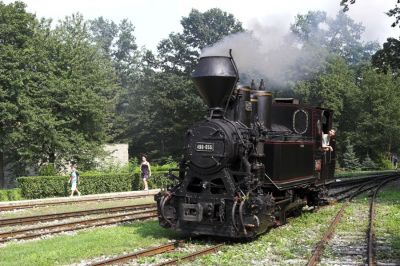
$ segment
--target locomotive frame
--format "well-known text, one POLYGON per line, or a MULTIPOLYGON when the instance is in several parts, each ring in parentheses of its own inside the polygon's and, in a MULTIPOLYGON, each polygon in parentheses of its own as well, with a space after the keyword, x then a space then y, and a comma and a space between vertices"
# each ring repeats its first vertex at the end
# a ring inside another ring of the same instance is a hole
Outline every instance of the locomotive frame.
MULTIPOLYGON (((171 178, 178 180, 178 184, 156 195, 160 225, 191 235, 209 235, 233 238, 252 238, 274 226, 285 223, 287 215, 292 212, 298 212, 306 205, 313 206, 319 203, 325 192, 324 185, 333 179, 336 159, 335 153, 322 150, 322 134, 327 133, 332 127, 333 111, 326 109, 309 107, 300 105, 297 100, 289 98, 272 99, 272 93, 245 86, 234 89, 238 80, 238 71, 232 57, 213 56, 200 58, 199 64, 191 76, 202 97, 209 107, 209 114, 207 118, 189 128, 185 135, 184 156, 179 168, 179 177, 171 174, 171 178)), ((334 148, 336 144, 332 139, 330 145, 334 148)), ((262 81, 260 88, 264 88, 262 81)))

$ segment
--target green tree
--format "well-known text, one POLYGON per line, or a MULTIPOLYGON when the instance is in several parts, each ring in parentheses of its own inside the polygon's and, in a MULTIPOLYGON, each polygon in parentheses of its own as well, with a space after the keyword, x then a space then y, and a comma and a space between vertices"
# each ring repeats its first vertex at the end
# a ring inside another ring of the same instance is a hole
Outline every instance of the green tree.
POLYGON ((21 2, 15 2, 7 5, 0 1, 0 99, 0 187, 4 187, 4 169, 6 162, 6 157, 11 158, 20 146, 20 141, 24 139, 23 125, 21 122, 21 115, 24 111, 25 106, 21 103, 20 98, 21 92, 25 90, 30 77, 31 70, 27 64, 32 53, 32 48, 30 42, 34 35, 35 29, 37 24, 34 15, 27 13, 25 4, 21 2))
POLYGON ((225 36, 235 33, 244 31, 241 23, 232 15, 217 8, 213 8, 202 13, 194 8, 187 17, 182 17, 181 24, 183 28, 183 33, 170 33, 169 38, 161 41, 158 46, 158 50, 161 68, 165 71, 181 74, 183 73, 187 74, 192 72, 200 55, 201 49, 214 44, 219 41, 225 36))
POLYGON ((130 122, 129 127, 128 135, 131 139, 131 144, 136 154, 144 153, 149 155, 152 158, 166 157, 172 154, 176 159, 182 152, 184 134, 187 128, 195 121, 200 119, 205 113, 206 109, 200 97, 195 93, 195 89, 191 81, 185 77, 169 73, 165 73, 153 72, 144 78, 136 89, 135 97, 129 98, 128 106, 126 112, 130 122))
POLYGON ((377 169, 377 165, 375 163, 370 157, 368 153, 367 154, 364 160, 361 165, 362 169, 365 170, 370 170, 377 169))
POLYGON ((383 48, 377 51, 372 57, 372 64, 380 70, 386 73, 390 70, 396 75, 400 75, 400 40, 393 38, 388 38, 386 42, 383 44, 383 48))
POLYGON ((153 54, 144 48, 139 49, 135 41, 134 28, 133 24, 126 19, 117 24, 101 17, 89 21, 91 40, 99 47, 101 52, 110 59, 114 68, 119 86, 118 92, 113 105, 113 115, 110 117, 108 134, 112 141, 127 141, 131 139, 127 134, 129 130, 129 117, 127 116, 126 107, 129 103, 130 99, 136 97, 136 89, 140 81, 144 76, 148 68, 155 66, 153 54))
POLYGON ((312 44, 313 49, 318 48, 324 48, 330 53, 341 56, 349 63, 354 65, 370 58, 373 53, 379 48, 379 44, 375 42, 371 42, 365 43, 361 40, 361 36, 365 29, 365 27, 360 23, 355 22, 343 12, 339 12, 334 19, 327 17, 326 13, 321 11, 310 11, 304 15, 297 15, 295 19, 295 23, 291 25, 291 30, 298 38, 300 42, 312 44))
POLYGON ((356 124, 357 126, 355 130, 356 136, 353 140, 362 153, 370 152, 371 158, 377 158, 383 154, 388 154, 394 149, 400 146, 400 137, 398 133, 400 129, 400 93, 399 89, 400 85, 399 80, 394 78, 392 72, 384 73, 378 73, 371 67, 367 67, 361 72, 360 91, 360 105, 359 103, 360 114, 356 124), (362 150, 364 146, 369 150, 362 150))
POLYGON ((348 170, 355 170, 359 169, 361 165, 360 166, 359 160, 356 155, 354 151, 353 146, 348 139, 346 142, 346 150, 343 154, 343 160, 342 158, 343 163, 343 167, 348 170))
POLYGON ((198 59, 201 49, 208 45, 212 45, 227 35, 243 30, 241 24, 232 15, 217 9, 212 9, 202 13, 197 10, 192 10, 188 17, 182 18, 181 23, 183 27, 183 33, 171 33, 168 39, 161 41, 158 47, 158 55, 156 59, 149 51, 142 53, 142 70, 144 74, 128 93, 125 104, 124 115, 129 126, 125 136, 131 139, 131 148, 135 154, 146 153, 153 157, 165 157, 172 155, 176 158, 182 151, 185 129, 205 115, 206 108, 193 85, 188 74, 191 72, 198 59))
POLYGON ((89 28, 91 36, 90 37, 93 42, 99 46, 106 55, 111 56, 114 49, 115 42, 118 32, 118 25, 112 21, 110 21, 102 17, 100 17, 89 21, 89 28))
POLYGON ((48 20, 37 21, 34 16, 26 12, 24 4, 17 2, 8 6, 0 6, 6 10, 10 10, 9 17, 5 16, 2 29, 11 29, 8 36, 4 30, 0 47, 2 51, 0 58, 2 70, 0 80, 1 113, 2 121, 1 131, 2 137, 1 149, 8 152, 7 157, 15 162, 12 169, 23 172, 25 164, 35 167, 47 163, 59 166, 72 159, 84 163, 91 163, 96 154, 100 151, 100 146, 106 139, 107 119, 109 112, 109 105, 115 94, 115 77, 110 63, 89 40, 86 24, 81 15, 74 15, 63 20, 53 30, 48 20))
MULTIPOLYGON (((37 119, 44 124, 40 127, 33 126, 28 128, 30 135, 35 136, 37 153, 43 155, 39 158, 41 162, 59 163, 65 160, 74 160, 88 163, 93 162, 93 157, 100 152, 100 145, 106 141, 107 119, 110 113, 116 90, 115 76, 110 63, 90 42, 87 23, 80 14, 64 18, 50 34, 39 39, 37 45, 42 41, 44 48, 40 58, 45 58, 50 66, 50 75, 45 80, 36 97, 27 98, 27 104, 33 108, 46 109, 38 116, 32 116, 31 120, 37 119)), ((49 70, 44 68, 42 74, 49 70)))
POLYGON ((345 104, 348 98, 353 98, 354 93, 358 90, 354 82, 354 74, 353 72, 342 58, 335 56, 331 56, 324 65, 322 70, 314 80, 298 82, 294 89, 302 99, 304 103, 309 104, 314 106, 318 106, 330 109, 335 112, 335 121, 337 125, 340 120, 340 117, 347 106, 345 104))

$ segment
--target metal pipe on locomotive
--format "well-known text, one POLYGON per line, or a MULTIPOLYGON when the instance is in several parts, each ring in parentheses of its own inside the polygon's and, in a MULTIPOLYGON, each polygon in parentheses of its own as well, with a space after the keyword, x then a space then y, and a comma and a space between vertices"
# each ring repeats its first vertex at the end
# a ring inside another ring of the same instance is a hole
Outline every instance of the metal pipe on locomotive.
POLYGON ((316 205, 321 198, 326 183, 333 178, 335 165, 335 152, 326 152, 321 149, 322 134, 332 127, 332 111, 324 109, 301 106, 293 99, 272 99, 272 93, 264 90, 264 83, 260 84, 259 90, 255 90, 255 85, 236 88, 239 74, 231 53, 229 57, 221 56, 201 57, 192 78, 204 101, 210 108, 206 119, 191 126, 184 137, 184 156, 179 167, 179 175, 170 177, 178 180, 178 184, 156 195, 160 225, 191 235, 210 235, 234 238, 252 238, 274 226, 285 223, 287 213, 299 211, 305 205, 316 205))

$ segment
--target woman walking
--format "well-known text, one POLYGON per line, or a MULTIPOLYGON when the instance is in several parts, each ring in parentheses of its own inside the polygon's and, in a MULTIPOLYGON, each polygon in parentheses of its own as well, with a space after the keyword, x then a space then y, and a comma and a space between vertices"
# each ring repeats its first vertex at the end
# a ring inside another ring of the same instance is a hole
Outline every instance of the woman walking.
POLYGON ((144 190, 147 191, 148 189, 148 185, 147 180, 151 175, 151 167, 145 156, 142 156, 142 161, 140 165, 141 176, 143 180, 144 186, 144 190))
POLYGON ((81 194, 78 190, 77 186, 80 182, 80 176, 76 169, 76 165, 74 164, 72 165, 71 166, 71 171, 69 181, 70 184, 71 182, 71 193, 70 197, 72 197, 74 194, 74 192, 77 192, 79 197, 81 194))

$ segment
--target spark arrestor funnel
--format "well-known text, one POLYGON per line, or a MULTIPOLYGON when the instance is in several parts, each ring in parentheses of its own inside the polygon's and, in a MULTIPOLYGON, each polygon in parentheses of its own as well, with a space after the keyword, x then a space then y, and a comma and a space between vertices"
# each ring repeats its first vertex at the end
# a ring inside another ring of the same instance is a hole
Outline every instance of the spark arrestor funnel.
POLYGON ((206 104, 211 108, 224 108, 227 101, 238 79, 238 74, 237 69, 232 57, 218 56, 210 56, 206 57, 201 57, 197 66, 192 74, 192 78, 206 104))

